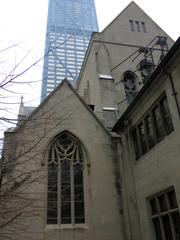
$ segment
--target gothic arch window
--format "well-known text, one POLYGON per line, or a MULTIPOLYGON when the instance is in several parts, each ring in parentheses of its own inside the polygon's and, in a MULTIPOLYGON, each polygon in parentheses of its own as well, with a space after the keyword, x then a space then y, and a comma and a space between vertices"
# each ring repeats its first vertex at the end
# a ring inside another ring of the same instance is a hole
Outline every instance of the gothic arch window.
POLYGON ((124 84, 125 92, 126 97, 129 104, 132 102, 136 95, 137 92, 136 81, 137 83, 135 75, 130 71, 127 71, 124 75, 123 80, 124 84))
POLYGON ((47 206, 47 224, 80 224, 85 223, 84 196, 83 177, 83 152, 82 147, 79 142, 75 137, 68 133, 64 132, 56 137, 51 144, 49 149, 48 162, 48 183, 47 206))

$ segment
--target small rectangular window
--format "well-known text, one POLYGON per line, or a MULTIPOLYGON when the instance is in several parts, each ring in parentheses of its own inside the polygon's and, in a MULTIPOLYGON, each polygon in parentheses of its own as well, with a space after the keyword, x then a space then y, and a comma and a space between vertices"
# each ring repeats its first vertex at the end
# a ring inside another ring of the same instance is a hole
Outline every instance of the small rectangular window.
POLYGON ((149 113, 148 115, 145 119, 145 126, 147 134, 147 137, 149 148, 152 148, 155 144, 155 139, 153 127, 152 123, 152 119, 149 113))
POLYGON ((136 160, 139 159, 140 155, 140 152, 138 144, 137 130, 135 128, 132 133, 133 142, 135 155, 136 156, 136 160))
POLYGON ((137 32, 140 32, 140 25, 139 21, 135 21, 136 25, 137 32))
POLYGON ((163 123, 160 110, 159 106, 156 106, 153 110, 153 115, 155 124, 155 128, 156 132, 157 140, 159 142, 164 138, 165 134, 164 132, 163 123))
POLYGON ((156 238, 156 240, 175 240, 180 239, 180 216, 177 204, 176 196, 175 192, 173 188, 171 188, 157 194, 151 198, 149 199, 151 214, 151 218, 153 225, 156 238), (171 203, 173 202, 174 204, 171 203))
POLYGON ((142 29, 144 33, 148 32, 146 30, 146 26, 144 22, 141 22, 142 29))
POLYGON ((141 153, 144 154, 147 152, 146 138, 144 125, 143 122, 141 122, 138 127, 139 134, 140 138, 141 148, 141 153))
POLYGON ((174 129, 171 117, 170 110, 168 104, 167 99, 165 96, 161 101, 160 103, 162 112, 163 119, 166 133, 169 134, 174 130, 174 129))
POLYGON ((134 144, 134 148, 135 154, 137 159, 142 155, 144 154, 162 140, 169 134, 173 131, 174 131, 174 128, 172 120, 168 103, 167 98, 165 94, 163 94, 147 112, 143 118, 138 121, 137 125, 133 127, 133 129, 137 128, 137 134, 134 129, 132 133, 132 137, 134 144), (138 145, 135 145, 138 139, 138 141, 139 146, 140 150, 140 156, 138 156, 138 145))
POLYGON ((133 20, 129 20, 131 32, 132 30, 134 32, 135 31, 134 24, 133 20))

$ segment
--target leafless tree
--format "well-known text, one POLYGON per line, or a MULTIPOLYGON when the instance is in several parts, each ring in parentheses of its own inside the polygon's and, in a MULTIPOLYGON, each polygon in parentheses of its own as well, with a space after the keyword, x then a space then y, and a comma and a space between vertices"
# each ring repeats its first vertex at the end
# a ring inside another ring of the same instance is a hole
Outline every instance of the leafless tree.
MULTIPOLYGON (((63 122, 68 120, 72 114, 73 110, 61 109, 61 117, 57 118, 55 113, 60 102, 56 102, 56 104, 52 105, 45 110, 41 111, 37 114, 32 114, 28 120, 22 119, 18 122, 17 117, 9 117, 9 114, 0 117, 0 122, 1 132, 5 130, 6 127, 12 126, 14 128, 5 132, 5 140, 1 134, 1 141, 4 142, 3 150, 0 162, 0 240, 11 239, 15 240, 18 235, 28 239, 40 240, 42 237, 42 233, 40 230, 36 230, 33 237, 29 228, 30 224, 34 219, 35 217, 39 218, 44 210, 44 206, 40 204, 40 199, 42 199, 42 194, 37 192, 31 193, 31 186, 35 185, 44 187, 44 183, 47 177, 46 167, 42 167, 42 154, 41 145, 45 140, 49 133, 62 124, 63 122), (33 132, 33 139, 30 137, 33 132)), ((17 95, 16 87, 20 85, 27 86, 32 85, 38 81, 34 80, 24 80, 23 78, 26 72, 30 71, 34 67, 38 65, 42 61, 45 56, 41 57, 25 68, 21 67, 29 53, 29 51, 9 72, 1 75, 0 84, 0 101, 1 107, 0 111, 8 113, 10 112, 9 106, 12 104, 18 104, 18 102, 8 102, 4 93, 10 93, 10 98, 17 95), (19 67, 21 70, 17 72, 19 67)), ((18 45, 14 45, 1 51, 0 54, 9 50, 18 45)), ((66 97, 63 101, 67 101, 66 97)), ((50 49, 45 55, 49 53, 50 49)))
MULTIPOLYGON (((16 239, 16 236, 26 236, 26 239, 41 239, 42 232, 40 230, 36 230, 36 236, 33 237, 30 228, 31 223, 36 218, 40 217, 44 213, 45 208, 42 202, 43 195, 46 190, 47 168, 42 161, 42 151, 41 147, 48 136, 48 134, 69 119, 70 119, 74 109, 67 110, 62 108, 61 111, 61 117, 57 117, 56 113, 57 111, 57 106, 61 103, 57 101, 55 105, 51 105, 50 107, 43 111, 40 110, 40 113, 30 115, 29 120, 22 123, 11 132, 6 132, 5 137, 4 148, 5 154, 3 154, 0 164, 1 174, 0 201, 0 239, 16 239), (37 188, 37 192, 31 192, 31 187, 37 188), (39 238, 36 237, 39 233, 39 238)), ((68 97, 63 99, 63 101, 68 101, 68 97)), ((62 99, 58 101, 62 101, 62 99)))

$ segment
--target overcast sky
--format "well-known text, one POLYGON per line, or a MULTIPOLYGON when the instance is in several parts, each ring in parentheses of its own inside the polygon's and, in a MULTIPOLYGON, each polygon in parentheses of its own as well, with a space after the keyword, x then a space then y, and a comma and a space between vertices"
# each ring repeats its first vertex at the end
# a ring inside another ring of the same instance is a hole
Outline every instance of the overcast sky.
MULTIPOLYGON (((175 40, 180 36, 179 17, 180 1, 178 0, 170 0, 172 1, 166 0, 135 0, 136 3, 164 30, 175 40)), ((100 30, 106 26, 109 22, 115 18, 115 16, 119 14, 131 1, 129 0, 95 0, 100 30)))
MULTIPOLYGON (((1 35, 0 40, 0 50, 1 50, 14 44, 20 43, 16 47, 4 52, 0 52, 0 68, 1 80, 3 75, 9 72, 11 68, 23 59, 23 61, 16 73, 24 68, 28 66, 42 56, 44 51, 45 35, 47 16, 48 4, 48 0, 0 0, 0 31, 1 35)), ((135 2, 164 30, 175 40, 180 36, 179 18, 180 0, 173 0, 169 1, 161 0, 136 0, 135 2)), ((18 93, 16 95, 19 99, 21 95, 24 95, 25 102, 30 105, 36 104, 37 105, 39 101, 43 61, 40 61, 36 67, 32 69, 22 77, 26 80, 38 81, 36 82, 38 83, 29 85, 29 89, 21 87, 17 83, 15 91, 18 93)), ((129 0, 95 0, 96 8, 100 31, 122 11, 131 1, 129 0)), ((11 93, 1 90, 0 94, 4 96, 11 96, 11 93)))
MULTIPOLYGON (((6 32, 5 36, 9 41, 15 39, 25 40, 26 36, 31 38, 38 37, 45 32, 47 15, 48 4, 48 0, 1 0, 0 5, 0 27, 1 31, 6 32)), ((179 21, 179 17, 180 1, 178 0, 164 1, 166 0, 136 0, 135 2, 154 20, 175 40, 180 34, 179 21)), ((132 1, 128 0, 95 0, 96 7, 98 19, 100 30, 101 30, 118 14, 132 1)))

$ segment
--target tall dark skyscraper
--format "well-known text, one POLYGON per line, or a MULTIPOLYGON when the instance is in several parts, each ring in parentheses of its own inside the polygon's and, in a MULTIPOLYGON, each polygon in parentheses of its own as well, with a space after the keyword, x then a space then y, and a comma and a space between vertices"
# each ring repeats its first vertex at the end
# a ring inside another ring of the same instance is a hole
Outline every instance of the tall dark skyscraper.
POLYGON ((93 31, 98 31, 98 26, 95 7, 94 0, 49 0, 49 4, 47 26, 46 36, 44 64, 43 69, 43 74, 41 94, 41 102, 65 77, 73 84, 75 84, 79 74, 84 57, 91 35, 93 31))

